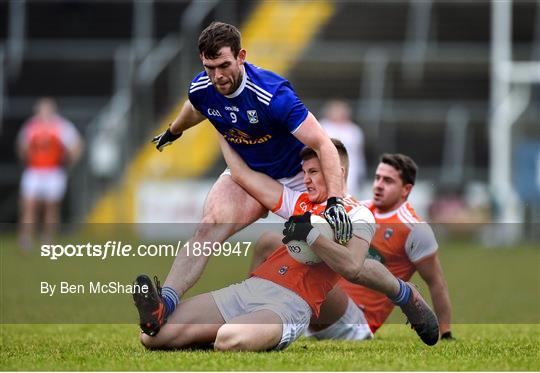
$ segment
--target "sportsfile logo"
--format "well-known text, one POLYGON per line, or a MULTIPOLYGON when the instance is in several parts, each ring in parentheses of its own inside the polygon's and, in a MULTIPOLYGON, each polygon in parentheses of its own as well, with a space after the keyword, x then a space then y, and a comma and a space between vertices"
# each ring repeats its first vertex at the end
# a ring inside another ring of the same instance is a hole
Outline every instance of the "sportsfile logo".
POLYGON ((120 241, 108 241, 103 244, 97 244, 89 242, 76 244, 45 244, 41 246, 40 256, 49 258, 51 260, 58 260, 59 258, 92 257, 104 260, 108 258, 119 257, 176 257, 180 250, 184 250, 188 256, 203 256, 207 257, 212 256, 247 256, 252 243, 248 241, 231 243, 229 242, 186 242, 178 241, 176 245, 170 244, 140 244, 136 246, 120 241))
POLYGON ((154 257, 165 256, 171 256, 175 257, 182 247, 182 242, 178 241, 176 245, 168 244, 141 244, 137 246, 135 251, 131 244, 124 243, 121 241, 108 241, 103 244, 97 244, 89 242, 76 244, 45 244, 41 246, 41 257, 47 257, 51 260, 57 260, 63 257, 71 258, 76 257, 96 257, 102 260, 113 257, 148 256, 154 257))

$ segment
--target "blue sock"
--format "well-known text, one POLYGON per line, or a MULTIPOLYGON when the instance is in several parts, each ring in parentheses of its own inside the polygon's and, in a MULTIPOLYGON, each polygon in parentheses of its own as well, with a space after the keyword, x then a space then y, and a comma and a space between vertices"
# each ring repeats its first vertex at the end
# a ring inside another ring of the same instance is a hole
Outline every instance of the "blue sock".
POLYGON ((174 311, 180 300, 180 299, 177 293, 174 288, 166 286, 162 288, 162 298, 164 302, 165 306, 165 318, 166 318, 174 311))
POLYGON ((401 307, 407 303, 411 295, 411 290, 409 286, 403 281, 399 279, 397 279, 399 283, 400 288, 398 294, 394 297, 389 297, 390 300, 395 304, 401 307))

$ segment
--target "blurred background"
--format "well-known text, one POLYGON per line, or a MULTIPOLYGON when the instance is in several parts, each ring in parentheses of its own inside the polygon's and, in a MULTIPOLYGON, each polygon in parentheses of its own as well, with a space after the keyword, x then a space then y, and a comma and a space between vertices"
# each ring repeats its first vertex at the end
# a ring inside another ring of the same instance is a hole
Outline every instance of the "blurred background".
MULTIPOLYGON (((85 144, 81 159, 68 169, 69 183, 62 209, 62 222, 169 222, 197 220, 207 191, 225 166, 220 154, 215 130, 207 123, 190 130, 173 146, 159 154, 148 142, 172 120, 186 96, 189 81, 202 69, 195 44, 200 31, 214 19, 240 25, 249 61, 287 77, 310 110, 320 119, 328 115, 330 101, 339 100, 349 115, 348 122, 361 129, 358 160, 366 159, 357 177, 359 198, 370 198, 370 180, 382 152, 400 152, 412 156, 420 167, 419 179, 412 196, 414 206, 426 220, 441 223, 540 222, 540 1, 449 1, 427 0, 395 1, 307 1, 303 2, 220 0, 197 1, 129 0, 94 1, 88 0, 0 0, 0 223, 15 223, 18 219, 19 186, 24 165, 17 157, 16 146, 18 134, 40 97, 51 97, 56 101, 59 113, 76 126, 85 144)), ((539 236, 532 224, 521 233, 528 237, 539 236)))
MULTIPOLYGON (((207 122, 189 130, 172 146, 159 153, 149 140, 167 127, 186 98, 188 83, 202 67, 197 54, 197 36, 214 19, 239 25, 250 62, 289 78, 302 100, 333 136, 341 136, 349 148, 357 172, 349 183, 358 198, 369 199, 372 176, 382 152, 402 152, 413 157, 421 169, 411 197, 415 210, 431 224, 441 245, 440 253, 453 301, 456 323, 538 323, 540 272, 540 19, 540 1, 449 1, 427 0, 388 1, 108 0, 0 0, 0 251, 3 277, 21 280, 4 295, 7 322, 136 322, 130 297, 117 297, 101 302, 91 298, 44 299, 37 291, 40 281, 120 280, 128 283, 140 271, 164 276, 170 267, 171 257, 114 258, 104 261, 97 258, 65 258, 57 262, 39 256, 29 238, 34 232, 33 222, 16 226, 20 213, 21 182, 32 163, 52 162, 67 171, 67 190, 61 206, 61 222, 66 225, 58 242, 77 243, 186 241, 193 224, 162 224, 199 221, 205 196, 224 166, 215 129, 207 122), (47 151, 46 141, 35 141, 47 130, 23 131, 30 123, 48 123, 47 115, 34 117, 36 106, 46 96, 49 110, 56 101, 58 116, 52 122, 73 123, 81 139, 77 152, 73 132, 60 141, 70 150, 64 158, 47 151), (24 138, 29 138, 27 148, 42 155, 31 161, 19 159, 24 138), (484 250, 499 245, 513 250, 484 250), (129 224, 82 224, 77 223, 125 223, 129 224)), ((216 257, 190 294, 216 289, 246 277, 250 257, 216 257)), ((260 232, 244 230, 235 239, 254 242, 260 232)), ((57 223, 53 223, 35 243, 50 242, 57 223)), ((51 181, 39 177, 25 186, 36 191, 51 181)), ((403 322, 397 314, 391 322, 403 322)))

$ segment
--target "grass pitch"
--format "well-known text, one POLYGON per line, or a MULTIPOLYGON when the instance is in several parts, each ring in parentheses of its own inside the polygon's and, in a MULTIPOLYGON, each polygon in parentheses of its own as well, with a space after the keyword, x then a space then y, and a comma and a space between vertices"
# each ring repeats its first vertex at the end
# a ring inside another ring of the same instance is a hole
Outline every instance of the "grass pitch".
POLYGON ((129 370, 249 371, 267 371, 280 370, 293 371, 374 370, 378 371, 393 370, 441 370, 540 371, 540 327, 536 325, 456 325, 454 330, 459 339, 453 342, 440 342, 434 347, 425 347, 405 325, 388 325, 383 327, 375 340, 367 342, 317 341, 301 339, 284 351, 261 353, 226 353, 210 351, 170 351, 164 352, 146 351, 137 341, 137 327, 125 325, 11 325, 2 327, 1 370, 104 370, 108 371, 129 370))
MULTIPOLYGON (((171 265, 172 258, 137 258, 105 261, 76 258, 53 262, 38 256, 21 255, 16 248, 14 235, 0 238, 1 289, 0 310, 1 326, 0 370, 49 371, 83 370, 112 371, 140 370, 237 371, 260 371, 409 370, 540 371, 540 250, 534 245, 497 250, 484 249, 473 243, 441 242, 440 254, 453 303, 455 342, 440 342, 434 347, 426 347, 404 323, 403 316, 395 311, 372 342, 315 341, 302 338, 284 351, 261 353, 220 353, 212 351, 173 351, 165 352, 147 351, 139 344, 135 310, 130 295, 44 297, 39 294, 39 281, 90 279, 130 281, 139 273, 159 274, 164 277, 171 265)), ((215 258, 210 261, 202 279, 190 293, 197 293, 215 289, 245 278, 249 261, 215 258)), ((420 278, 414 278, 414 282, 420 285, 424 295, 428 294, 420 278)))

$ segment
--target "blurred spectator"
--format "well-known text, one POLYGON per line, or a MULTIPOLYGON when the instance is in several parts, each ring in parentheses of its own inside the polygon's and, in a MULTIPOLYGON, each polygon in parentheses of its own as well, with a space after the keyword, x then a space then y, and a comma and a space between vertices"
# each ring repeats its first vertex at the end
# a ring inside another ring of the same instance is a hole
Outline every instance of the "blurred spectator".
POLYGON ((43 98, 36 103, 34 116, 29 119, 23 126, 17 138, 17 151, 21 160, 25 162, 25 169, 22 176, 21 184, 20 223, 19 239, 22 250, 29 250, 32 245, 32 237, 41 212, 43 213, 44 234, 42 239, 50 240, 55 232, 60 219, 60 205, 65 193, 67 180, 66 167, 74 164, 80 157, 83 147, 83 142, 75 126, 70 122, 58 114, 55 101, 50 98, 43 98))
POLYGON ((471 224, 484 223, 489 222, 488 213, 481 205, 476 206, 471 206, 463 196, 465 193, 461 187, 450 187, 441 187, 437 194, 429 209, 429 215, 432 223, 453 224, 459 224, 454 227, 455 230, 463 230, 474 229, 471 224))
POLYGON ((331 138, 336 138, 342 141, 348 152, 350 162, 347 183, 349 193, 360 198, 359 194, 361 185, 366 173, 366 164, 364 152, 364 135, 360 126, 351 120, 351 110, 346 102, 338 100, 327 102, 324 108, 323 117, 320 121, 321 124, 331 138))

